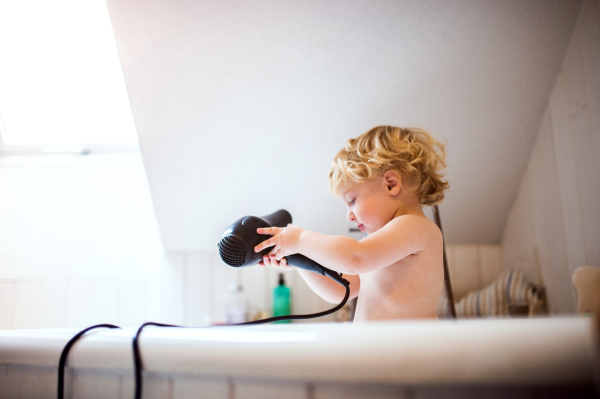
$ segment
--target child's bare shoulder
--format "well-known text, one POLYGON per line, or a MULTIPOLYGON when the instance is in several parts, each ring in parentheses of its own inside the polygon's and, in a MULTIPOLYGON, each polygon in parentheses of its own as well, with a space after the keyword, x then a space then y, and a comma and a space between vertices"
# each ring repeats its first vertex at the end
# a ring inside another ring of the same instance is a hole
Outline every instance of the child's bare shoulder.
POLYGON ((400 232, 405 233, 409 232, 414 235, 429 236, 434 239, 441 238, 442 234, 438 226, 426 217, 418 215, 407 214, 396 217, 386 224, 385 228, 388 229, 389 233, 400 232))

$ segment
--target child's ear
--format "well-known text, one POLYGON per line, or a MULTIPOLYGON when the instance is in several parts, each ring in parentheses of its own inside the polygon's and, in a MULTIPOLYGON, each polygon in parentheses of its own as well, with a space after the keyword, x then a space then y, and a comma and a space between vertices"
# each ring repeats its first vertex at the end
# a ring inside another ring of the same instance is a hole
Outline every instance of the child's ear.
POLYGON ((395 171, 387 171, 383 177, 385 184, 389 194, 394 195, 399 194, 402 188, 402 183, 400 175, 395 171))

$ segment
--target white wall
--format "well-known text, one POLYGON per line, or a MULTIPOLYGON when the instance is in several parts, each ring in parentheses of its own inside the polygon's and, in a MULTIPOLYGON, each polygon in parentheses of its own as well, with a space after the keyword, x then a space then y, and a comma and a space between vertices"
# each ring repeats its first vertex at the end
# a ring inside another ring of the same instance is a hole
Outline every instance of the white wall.
POLYGON ((99 322, 109 322, 130 325, 158 316, 158 271, 162 248, 140 153, 128 154, 75 156, 71 155, 10 156, 0 157, 0 328, 77 327, 99 322))
POLYGON ((549 102, 516 200, 512 208, 502 241, 503 268, 523 267, 531 277, 546 285, 550 313, 571 313, 576 310, 577 296, 571 281, 572 274, 577 267, 587 265, 600 266, 600 15, 598 1, 586 0, 549 102))

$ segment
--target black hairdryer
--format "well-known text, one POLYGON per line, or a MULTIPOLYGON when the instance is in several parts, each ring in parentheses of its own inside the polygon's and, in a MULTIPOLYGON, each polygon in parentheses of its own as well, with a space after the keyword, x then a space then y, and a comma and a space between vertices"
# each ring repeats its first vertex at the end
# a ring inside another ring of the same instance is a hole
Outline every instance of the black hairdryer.
MULTIPOLYGON (((264 256, 270 252, 271 248, 267 248, 257 253, 253 248, 260 243, 270 238, 270 236, 256 233, 258 228, 277 227, 284 227, 293 221, 289 212, 282 209, 271 214, 262 217, 248 216, 240 218, 227 229, 222 236, 218 244, 219 252, 222 261, 232 267, 245 267, 257 264, 264 256)), ((326 268, 306 257, 299 254, 296 254, 285 257, 288 264, 300 268, 328 276, 344 286, 349 284, 348 280, 343 279, 341 274, 326 268)))

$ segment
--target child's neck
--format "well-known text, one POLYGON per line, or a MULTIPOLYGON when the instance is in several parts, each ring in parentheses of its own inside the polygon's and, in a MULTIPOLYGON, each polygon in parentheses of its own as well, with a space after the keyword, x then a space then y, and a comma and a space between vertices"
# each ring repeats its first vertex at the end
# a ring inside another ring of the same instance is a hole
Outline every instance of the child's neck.
POLYGON ((398 204, 398 208, 393 218, 405 215, 416 215, 425 217, 419 197, 412 193, 409 193, 403 190, 399 193, 398 204))

